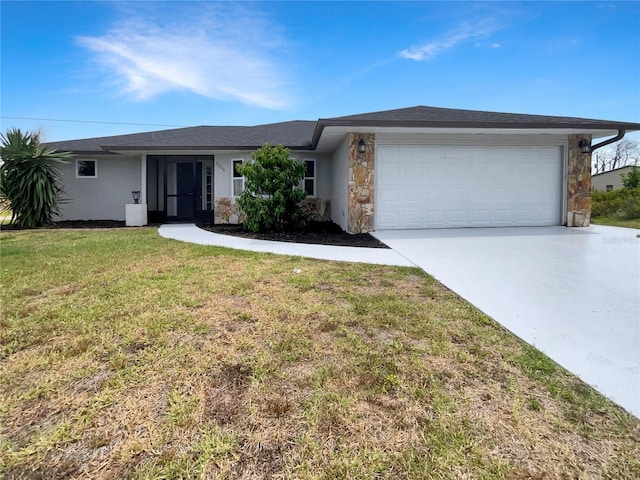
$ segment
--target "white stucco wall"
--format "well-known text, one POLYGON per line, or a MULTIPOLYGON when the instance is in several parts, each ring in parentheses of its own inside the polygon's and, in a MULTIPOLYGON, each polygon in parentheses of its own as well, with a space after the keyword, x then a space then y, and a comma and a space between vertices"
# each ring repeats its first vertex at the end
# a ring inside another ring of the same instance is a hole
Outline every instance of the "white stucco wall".
MULTIPOLYGON (((97 160, 97 178, 76 178, 76 165, 75 160, 61 167, 63 187, 68 200, 60 207, 61 213, 59 219, 66 220, 125 220, 125 205, 133 202, 131 191, 142 190, 141 180, 142 176, 142 156, 79 156, 75 158, 82 160, 97 160)), ((252 151, 213 152, 214 197, 232 197, 232 159, 250 159, 252 151)), ((303 160, 316 160, 316 198, 332 200, 333 190, 332 184, 333 178, 331 156, 314 152, 293 152, 291 157, 303 160)), ((148 201, 151 209, 155 208, 156 195, 155 188, 151 188, 148 193, 148 201)), ((150 171, 146 173, 156 182, 155 171, 150 171)))
POLYGON ((331 200, 332 202, 332 221, 346 231, 348 227, 348 206, 347 202, 348 178, 349 174, 348 165, 348 141, 346 137, 338 148, 333 152, 332 163, 332 182, 333 188, 331 200))
POLYGON ((238 151, 234 152, 214 153, 214 160, 213 170, 214 180, 214 197, 232 197, 232 160, 239 159, 247 160, 251 158, 251 151, 238 151))
POLYGON ((292 152, 292 158, 298 159, 302 161, 307 160, 315 160, 316 168, 316 190, 314 198, 331 199, 333 190, 332 185, 332 163, 331 158, 329 155, 312 152, 292 152))
POLYGON ((131 191, 141 190, 141 157, 105 156, 79 156, 75 158, 82 160, 97 160, 97 178, 76 178, 76 163, 74 159, 61 167, 61 177, 66 200, 60 206, 60 220, 125 220, 125 205, 133 202, 131 191))
MULTIPOLYGON (((214 193, 216 197, 232 197, 232 160, 238 159, 251 160, 253 151, 237 151, 231 152, 215 153, 214 170, 214 193)), ((316 193, 315 197, 326 199, 331 199, 333 191, 332 186, 332 164, 331 157, 325 154, 319 154, 315 152, 306 152, 292 151, 290 157, 301 160, 316 160, 316 193)))

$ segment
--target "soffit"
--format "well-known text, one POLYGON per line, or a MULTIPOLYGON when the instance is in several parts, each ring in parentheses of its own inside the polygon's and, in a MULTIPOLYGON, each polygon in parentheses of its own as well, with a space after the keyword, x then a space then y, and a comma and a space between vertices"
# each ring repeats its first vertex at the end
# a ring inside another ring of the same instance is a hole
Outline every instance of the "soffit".
POLYGON ((616 135, 618 130, 588 130, 584 128, 569 128, 559 129, 527 128, 445 128, 370 126, 365 127, 349 126, 326 126, 323 130, 315 150, 319 152, 332 152, 342 143, 348 133, 403 134, 446 135, 454 135, 458 134, 473 135, 563 135, 577 134, 591 135, 594 139, 616 135))

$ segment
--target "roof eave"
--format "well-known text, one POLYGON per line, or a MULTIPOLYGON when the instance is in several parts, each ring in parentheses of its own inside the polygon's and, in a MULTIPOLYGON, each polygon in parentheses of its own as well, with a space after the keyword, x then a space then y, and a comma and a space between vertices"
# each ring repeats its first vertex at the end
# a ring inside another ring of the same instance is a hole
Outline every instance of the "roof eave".
POLYGON ((106 150, 80 150, 70 149, 66 151, 69 151, 76 155, 84 155, 99 156, 114 155, 118 155, 118 153, 114 151, 106 150))
POLYGON ((432 121, 399 121, 363 120, 356 121, 350 120, 320 119, 317 123, 311 142, 311 148, 315 150, 325 127, 385 127, 408 128, 448 128, 471 129, 503 129, 507 130, 524 129, 549 130, 558 129, 602 130, 626 130, 627 132, 640 130, 640 124, 626 123, 622 122, 600 123, 595 122, 575 123, 551 122, 542 124, 537 122, 482 122, 466 121, 454 122, 432 121))

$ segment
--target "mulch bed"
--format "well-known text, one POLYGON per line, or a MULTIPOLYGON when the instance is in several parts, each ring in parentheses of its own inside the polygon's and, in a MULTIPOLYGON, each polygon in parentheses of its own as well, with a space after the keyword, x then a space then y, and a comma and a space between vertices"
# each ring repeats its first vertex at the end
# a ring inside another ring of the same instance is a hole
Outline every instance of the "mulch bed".
POLYGON ((349 234, 343 231, 339 226, 332 222, 312 222, 304 231, 276 232, 271 232, 259 233, 243 230, 242 225, 223 224, 209 225, 199 225, 200 228, 216 233, 254 239, 274 241, 355 247, 380 248, 389 248, 384 244, 369 234, 349 234))
MULTIPOLYGON (((40 229, 80 229, 84 228, 88 229, 109 228, 125 228, 125 221, 105 220, 92 220, 90 221, 63 221, 55 222, 48 226, 39 228, 40 229)), ((1 225, 1 230, 22 230, 17 225, 13 224, 1 225)))

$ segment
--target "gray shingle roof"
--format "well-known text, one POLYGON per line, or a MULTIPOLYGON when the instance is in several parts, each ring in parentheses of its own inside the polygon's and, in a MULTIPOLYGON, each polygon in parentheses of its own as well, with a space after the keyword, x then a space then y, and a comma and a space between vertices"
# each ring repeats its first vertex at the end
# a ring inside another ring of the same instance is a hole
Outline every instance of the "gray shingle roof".
POLYGON ((192 150, 255 149, 266 143, 274 145, 281 144, 289 148, 298 150, 315 148, 325 127, 333 126, 385 127, 462 128, 533 129, 557 129, 612 130, 624 129, 628 131, 640 130, 640 124, 602 120, 567 117, 491 112, 417 106, 408 108, 321 119, 317 121, 294 121, 252 126, 200 126, 116 136, 92 138, 48 143, 49 147, 83 153, 105 153, 110 150, 192 150))
MULTIPOLYGON (((437 124, 437 126, 463 126, 470 125, 474 127, 485 126, 528 128, 535 125, 542 128, 557 127, 573 127, 584 126, 588 128, 595 128, 610 127, 614 124, 623 124, 623 122, 613 122, 605 120, 599 120, 569 117, 505 113, 456 109, 420 106, 323 119, 318 120, 329 124, 352 124, 365 125, 370 122, 378 124, 387 122, 396 124, 401 123, 437 124)), ((627 124, 631 126, 640 127, 638 124, 627 124)))
POLYGON ((274 145, 281 144, 292 149, 302 149, 309 148, 310 142, 316 123, 315 121, 291 121, 279 123, 254 126, 200 126, 140 133, 134 134, 54 142, 49 142, 47 146, 61 150, 68 150, 78 152, 105 152, 111 150, 181 150, 190 149, 194 150, 215 149, 255 149, 267 143, 274 145))
POLYGON ((312 142, 312 147, 316 146, 325 127, 334 126, 387 127, 460 128, 510 129, 581 129, 586 130, 616 130, 623 129, 629 131, 640 130, 640 124, 602 120, 568 117, 505 113, 444 108, 421 106, 338 117, 319 119, 316 125, 312 142))

